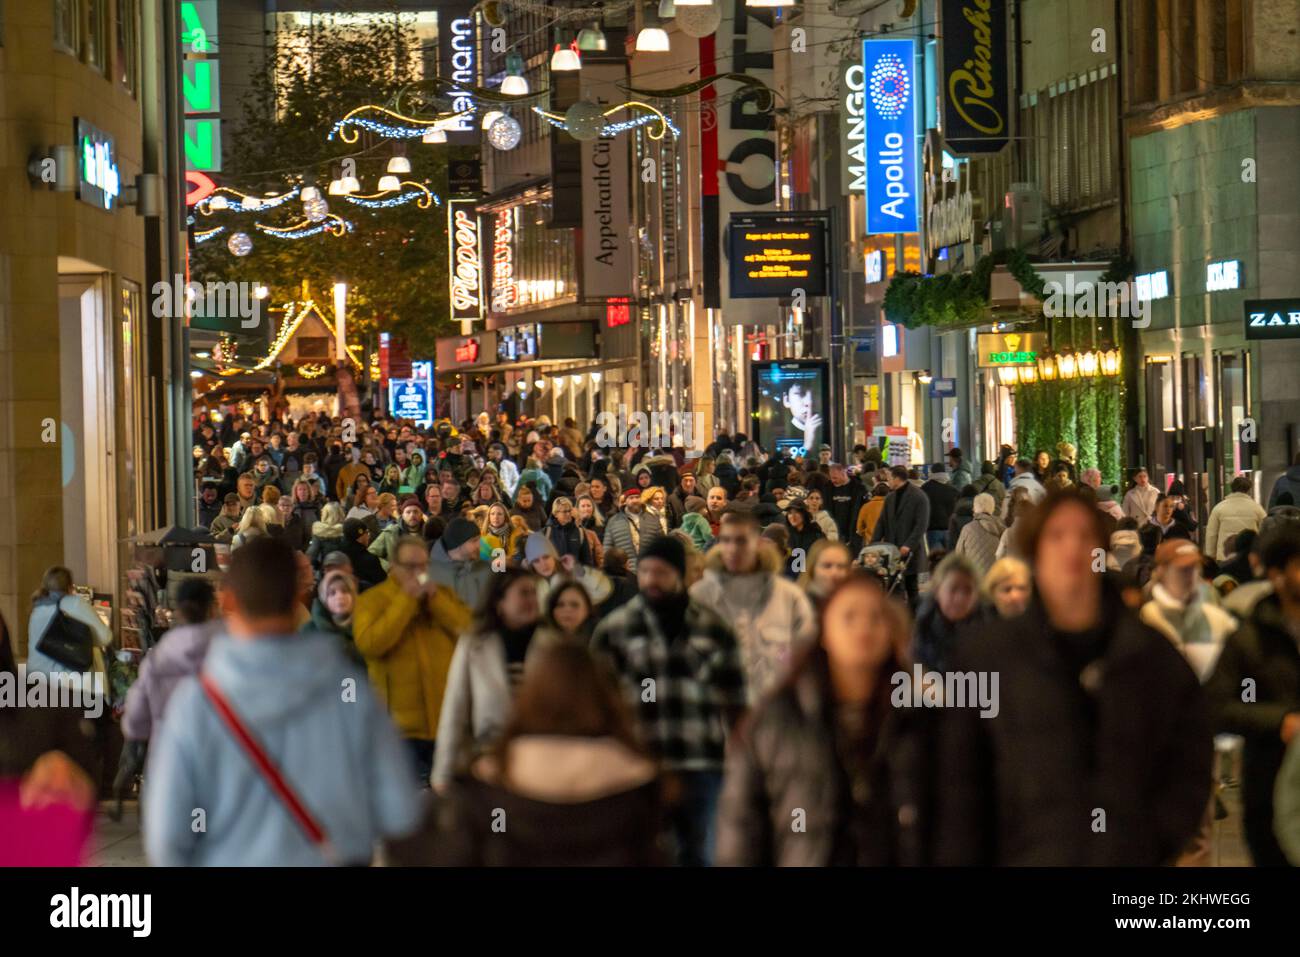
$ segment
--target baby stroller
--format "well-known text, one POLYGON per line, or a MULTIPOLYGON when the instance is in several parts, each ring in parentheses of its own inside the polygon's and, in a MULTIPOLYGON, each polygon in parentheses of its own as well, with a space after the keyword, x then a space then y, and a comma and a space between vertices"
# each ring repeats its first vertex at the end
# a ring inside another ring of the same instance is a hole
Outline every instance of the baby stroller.
POLYGON ((897 546, 886 543, 877 543, 864 546, 859 555, 857 564, 867 571, 876 575, 887 594, 894 594, 904 587, 904 580, 910 557, 904 559, 897 546))

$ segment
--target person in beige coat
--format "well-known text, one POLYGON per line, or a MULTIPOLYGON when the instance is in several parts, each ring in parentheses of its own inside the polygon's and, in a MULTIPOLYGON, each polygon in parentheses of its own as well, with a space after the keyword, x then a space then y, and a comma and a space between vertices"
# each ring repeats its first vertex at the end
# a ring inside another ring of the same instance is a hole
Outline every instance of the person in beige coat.
POLYGON ((975 567, 982 579, 997 559, 998 546, 1006 529, 1001 520, 995 515, 996 501, 990 493, 979 493, 973 500, 973 518, 962 530, 955 547, 955 553, 966 557, 975 567))
POLYGON ((1205 553, 1217 561, 1224 561, 1227 557, 1226 542, 1239 532, 1245 530, 1257 531, 1267 512, 1250 496, 1253 489, 1251 480, 1248 476, 1238 475, 1231 481, 1229 494, 1211 510, 1205 537, 1205 553))

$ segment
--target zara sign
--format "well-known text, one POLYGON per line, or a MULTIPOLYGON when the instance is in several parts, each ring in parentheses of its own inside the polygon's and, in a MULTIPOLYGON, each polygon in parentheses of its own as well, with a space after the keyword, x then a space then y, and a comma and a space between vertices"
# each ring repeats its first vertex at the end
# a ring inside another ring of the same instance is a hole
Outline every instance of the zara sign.
POLYGON ((1245 301, 1245 334, 1247 339, 1259 340, 1268 339, 1300 339, 1300 297, 1288 299, 1251 300, 1245 301))

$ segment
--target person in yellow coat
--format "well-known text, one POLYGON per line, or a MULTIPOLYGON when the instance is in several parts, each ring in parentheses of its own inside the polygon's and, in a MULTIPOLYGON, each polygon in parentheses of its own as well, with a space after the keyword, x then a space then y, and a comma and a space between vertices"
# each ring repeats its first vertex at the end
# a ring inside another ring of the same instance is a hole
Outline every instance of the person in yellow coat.
POLYGON ((420 538, 405 536, 396 543, 387 579, 358 596, 354 613, 354 638, 356 647, 365 659, 370 680, 415 758, 420 782, 428 788, 431 773, 439 718, 456 640, 471 625, 471 612, 451 590, 426 579, 424 574, 428 560, 426 543, 420 538))

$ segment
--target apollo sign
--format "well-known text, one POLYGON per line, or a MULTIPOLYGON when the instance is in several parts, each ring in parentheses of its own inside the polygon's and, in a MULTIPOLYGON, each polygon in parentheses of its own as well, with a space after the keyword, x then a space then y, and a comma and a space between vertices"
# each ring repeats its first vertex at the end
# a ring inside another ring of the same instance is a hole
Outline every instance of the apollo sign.
POLYGON ((863 42, 863 59, 865 130, 864 156, 870 169, 866 177, 866 231, 867 235, 917 232, 919 227, 919 203, 917 198, 916 85, 913 41, 906 39, 868 39, 863 42))

